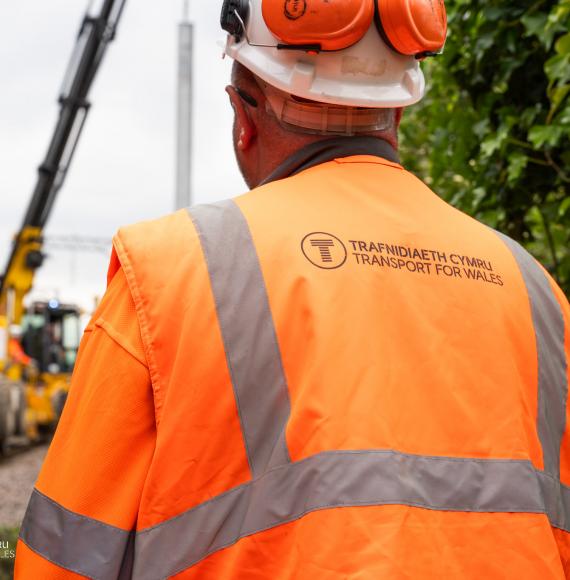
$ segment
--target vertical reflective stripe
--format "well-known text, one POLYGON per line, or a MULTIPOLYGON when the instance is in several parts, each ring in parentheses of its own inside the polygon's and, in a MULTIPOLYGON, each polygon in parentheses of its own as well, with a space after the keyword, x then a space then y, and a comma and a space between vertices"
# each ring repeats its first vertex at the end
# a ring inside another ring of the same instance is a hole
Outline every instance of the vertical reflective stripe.
POLYGON ((47 560, 63 568, 93 579, 117 578, 121 572, 123 560, 129 544, 135 537, 129 532, 71 512, 34 489, 31 497, 20 532, 20 539, 32 550, 47 560))
POLYGON ((545 507, 545 513, 548 515, 551 526, 565 531, 570 533, 570 488, 561 483, 558 479, 542 471, 536 471, 545 507))
POLYGON ((290 413, 290 401, 279 348, 263 275, 248 225, 241 211, 232 200, 216 204, 197 206, 188 210, 198 232, 207 264, 219 322, 249 462, 253 477, 259 476, 272 466, 281 465, 290 461, 285 438, 285 429, 290 413))
POLYGON ((538 434, 542 446, 545 472, 558 480, 560 476, 560 454, 562 438, 566 428, 567 382, 567 363, 565 349, 565 325, 561 308, 544 273, 532 256, 517 243, 499 232, 500 236, 512 252, 516 259, 523 276, 529 296, 536 341, 538 360, 538 434))

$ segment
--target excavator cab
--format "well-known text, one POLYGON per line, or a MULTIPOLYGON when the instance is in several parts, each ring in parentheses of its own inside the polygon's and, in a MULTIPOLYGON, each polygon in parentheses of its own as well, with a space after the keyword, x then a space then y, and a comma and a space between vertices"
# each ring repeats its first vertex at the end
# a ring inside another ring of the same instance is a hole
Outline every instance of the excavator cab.
POLYGON ((23 320, 23 332, 22 345, 25 352, 29 357, 36 361, 40 374, 58 375, 69 374, 73 371, 80 339, 80 311, 76 306, 61 304, 55 299, 48 302, 34 302, 27 310, 23 320))
MULTIPOLYGON (((34 302, 26 309, 22 318, 21 333, 4 341, 17 340, 19 357, 4 356, 3 366, 4 376, 0 375, 0 455, 6 453, 8 448, 41 440, 52 433, 63 411, 69 389, 71 375, 77 355, 81 333, 81 311, 77 306, 61 304, 56 299, 48 302, 34 302)), ((17 350, 12 347, 12 354, 17 350)))
POLYGON ((48 302, 35 302, 27 309, 23 319, 23 332, 22 345, 25 352, 34 362, 36 376, 26 376, 27 406, 32 419, 40 433, 53 431, 63 411, 69 388, 71 374, 76 360, 80 337, 80 311, 76 306, 61 304, 56 299, 48 302))

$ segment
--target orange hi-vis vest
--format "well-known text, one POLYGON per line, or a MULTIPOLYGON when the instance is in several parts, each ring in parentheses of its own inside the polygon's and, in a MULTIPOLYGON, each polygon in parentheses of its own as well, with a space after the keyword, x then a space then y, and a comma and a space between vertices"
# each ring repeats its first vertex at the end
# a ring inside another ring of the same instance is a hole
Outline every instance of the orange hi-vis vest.
POLYGON ((156 221, 122 229, 116 237, 111 273, 122 267, 134 300, 152 382, 156 420, 156 445, 138 508, 136 530, 121 529, 68 510, 35 491, 21 536, 27 546, 60 567, 91 578, 224 580, 228 579, 309 580, 436 578, 529 579, 570 577, 570 450, 567 409, 570 309, 565 297, 543 269, 519 245, 449 206, 399 165, 373 155, 352 155, 320 164, 226 202, 194 207, 156 221))
POLYGON ((19 339, 14 338, 10 338, 8 342, 8 354, 10 361, 17 364, 28 365, 31 363, 32 359, 25 352, 19 339))

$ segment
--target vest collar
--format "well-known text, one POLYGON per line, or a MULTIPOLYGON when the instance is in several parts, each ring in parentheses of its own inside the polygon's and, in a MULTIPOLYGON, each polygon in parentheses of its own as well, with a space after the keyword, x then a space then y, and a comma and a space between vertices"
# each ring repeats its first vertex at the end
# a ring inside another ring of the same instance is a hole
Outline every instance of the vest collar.
POLYGON ((394 163, 400 163, 398 154, 394 148, 385 141, 374 137, 337 137, 312 143, 304 147, 288 158, 271 173, 260 185, 263 185, 292 176, 314 166, 340 158, 362 155, 369 155, 379 157, 394 163))

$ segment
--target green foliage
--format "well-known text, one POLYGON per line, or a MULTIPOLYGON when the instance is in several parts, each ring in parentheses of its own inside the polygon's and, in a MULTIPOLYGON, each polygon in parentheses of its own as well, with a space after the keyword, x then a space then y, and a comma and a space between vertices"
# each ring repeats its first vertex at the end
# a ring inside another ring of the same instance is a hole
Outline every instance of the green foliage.
POLYGON ((402 127, 402 153, 405 166, 420 176, 440 195, 456 207, 518 240, 547 267, 568 295, 570 286, 570 0, 539 0, 535 2, 508 0, 447 0, 449 35, 444 54, 425 65, 429 91, 423 104, 407 110, 402 127))

